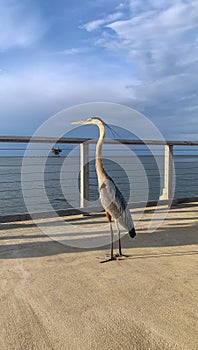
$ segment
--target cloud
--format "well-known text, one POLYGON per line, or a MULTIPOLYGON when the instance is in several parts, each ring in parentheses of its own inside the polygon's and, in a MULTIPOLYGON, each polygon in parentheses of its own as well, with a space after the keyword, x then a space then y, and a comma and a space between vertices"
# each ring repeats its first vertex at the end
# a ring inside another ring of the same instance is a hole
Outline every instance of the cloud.
POLYGON ((69 55, 74 55, 78 54, 82 52, 82 50, 78 48, 69 48, 71 49, 66 49, 61 52, 60 53, 60 54, 69 55))
POLYGON ((41 38, 45 32, 47 27, 43 20, 35 9, 33 9, 29 1, 6 0, 8 1, 0 1, 0 50, 3 51, 13 48, 20 47, 26 47, 31 45, 41 38))
POLYGON ((51 54, 56 55, 62 55, 66 56, 83 54, 87 52, 88 50, 88 48, 82 47, 71 47, 73 48, 63 49, 65 50, 56 51, 51 54))
POLYGON ((198 23, 198 3, 196 2, 185 3, 181 0, 167 9, 159 11, 156 11, 155 9, 142 12, 130 18, 129 20, 117 21, 108 25, 108 27, 112 29, 117 36, 114 40, 120 40, 124 49, 128 51, 129 57, 133 60, 139 62, 140 69, 149 77, 155 78, 159 75, 163 75, 172 74, 172 72, 179 72, 179 68, 184 66, 189 61, 195 60, 197 57, 197 51, 198 47, 195 41, 197 35, 198 23))
POLYGON ((122 2, 116 6, 116 10, 123 10, 129 7, 128 6, 128 5, 126 1, 124 2, 122 2))
POLYGON ((94 20, 89 22, 80 27, 85 29, 89 32, 91 32, 101 27, 102 26, 114 21, 118 20, 119 19, 123 16, 122 12, 116 12, 114 13, 109 15, 101 19, 94 20))
MULTIPOLYGON (((46 61, 39 64, 32 64, 22 68, 17 73, 7 72, 0 74, 0 98, 1 112, 0 116, 1 124, 1 134, 8 134, 12 133, 25 134, 31 134, 40 124, 59 111, 77 104, 98 101, 116 102, 127 97, 125 86, 130 82, 125 78, 122 82, 118 77, 113 77, 104 79, 103 73, 100 79, 93 79, 93 73, 89 78, 87 72, 82 73, 82 67, 79 63, 66 64, 54 62, 48 63, 46 61)), ((129 91, 128 97, 132 94, 129 91)))
MULTIPOLYGON (((108 101, 122 103, 137 109, 152 119, 168 138, 184 138, 185 127, 187 123, 186 136, 198 134, 197 114, 198 98, 197 92, 198 88, 198 36, 198 3, 194 0, 130 0, 121 2, 115 9, 115 1, 111 1, 114 11, 97 17, 81 26, 84 31, 83 35, 84 41, 76 42, 76 47, 67 48, 65 40, 62 46, 53 46, 54 52, 48 53, 43 47, 38 59, 27 54, 28 60, 24 59, 15 66, 4 65, 0 71, 0 102, 2 120, 4 115, 15 119, 17 123, 7 123, 8 133, 10 133, 10 124, 15 125, 21 130, 32 131, 31 124, 35 127, 51 115, 61 109, 80 103, 95 101, 108 101)), ((40 13, 29 0, 0 0, 0 51, 31 46, 39 40, 48 28, 40 13)), ((98 10, 98 3, 94 3, 98 10)))
MULTIPOLYGON (((188 118, 197 110, 192 107, 198 105, 198 97, 197 93, 198 85, 198 75, 197 77, 198 66, 198 2, 194 0, 178 0, 174 2, 169 0, 131 0, 128 4, 128 12, 126 17, 121 19, 115 20, 110 23, 100 24, 100 33, 97 32, 95 38, 95 44, 103 47, 107 50, 125 54, 126 59, 131 63, 131 68, 136 67, 136 72, 138 72, 139 84, 129 84, 133 98, 131 100, 134 105, 139 109, 145 113, 150 113, 155 120, 165 118, 169 115, 175 115, 180 121, 188 116, 188 118), (193 96, 190 100, 187 96, 193 96)), ((192 128, 196 127, 193 119, 192 128)))
POLYGON ((167 6, 168 2, 162 0, 158 2, 153 0, 148 1, 151 7, 146 10, 143 6, 146 2, 142 0, 133 0, 130 7, 139 8, 139 12, 134 14, 132 11, 129 19, 115 20, 110 23, 104 23, 100 20, 88 23, 85 27, 88 30, 93 31, 102 25, 100 36, 97 35, 95 43, 111 50, 122 50, 127 53, 129 59, 133 62, 137 63, 143 79, 149 79, 154 80, 163 76, 182 73, 190 64, 198 62, 198 38, 197 34, 198 28, 198 5, 197 1, 189 1, 179 0, 174 4, 167 6), (106 28, 110 28, 113 32, 113 34, 106 31, 106 28), (161 8, 158 7, 161 3, 161 8))

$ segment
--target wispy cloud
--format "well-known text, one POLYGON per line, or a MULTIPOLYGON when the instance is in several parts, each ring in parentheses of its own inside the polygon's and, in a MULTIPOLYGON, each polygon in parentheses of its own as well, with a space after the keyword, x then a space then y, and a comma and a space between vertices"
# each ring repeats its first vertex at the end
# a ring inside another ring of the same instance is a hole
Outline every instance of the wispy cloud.
POLYGON ((36 42, 45 33, 47 26, 43 22, 40 16, 35 9, 32 8, 31 4, 27 1, 8 0, 6 1, 0 1, 0 50, 3 51, 15 47, 24 47, 29 46, 36 42))
MULTIPOLYGON (((198 25, 198 3, 193 1, 188 2, 181 0, 174 5, 160 11, 155 9, 141 12, 135 16, 131 16, 130 20, 117 21, 108 25, 118 36, 114 40, 121 40, 123 48, 128 50, 128 54, 132 60, 137 61, 142 71, 149 76, 154 78, 158 76, 170 74, 174 72, 178 72, 180 67, 184 66, 187 62, 197 58, 198 46, 196 41, 198 25)), ((110 45, 111 40, 109 36, 110 45)))
POLYGON ((182 118, 186 112, 190 102, 193 107, 187 111, 193 113, 197 108, 193 109, 198 103, 198 97, 197 93, 198 85, 198 77, 196 72, 198 71, 198 2, 195 0, 178 0, 175 2, 168 0, 132 0, 128 2, 128 13, 127 17, 121 19, 115 20, 110 23, 100 24, 100 33, 95 35, 95 44, 105 47, 107 49, 125 53, 132 66, 135 64, 138 68, 139 79, 141 83, 135 86, 131 85, 131 90, 136 98, 136 106, 139 107, 138 100, 145 101, 140 107, 146 114, 149 111, 153 116, 162 117, 171 114, 182 118), (194 97, 190 100, 186 99, 189 95, 194 97), (108 32, 106 28, 112 29, 108 32))
POLYGON ((26 133, 31 123, 37 126, 54 112, 71 105, 85 102, 98 101, 110 101, 126 104, 143 112, 153 120, 169 138, 183 137, 186 129, 186 135, 198 135, 197 115, 198 97, 198 4, 197 0, 116 0, 100 1, 85 0, 85 3, 74 5, 68 1, 68 8, 71 18, 66 19, 64 11, 52 0, 46 9, 46 1, 22 0, 0 0, 0 50, 2 61, 0 68, 0 99, 2 122, 7 124, 8 133, 10 133, 10 124, 19 126, 19 132, 26 122, 26 133), (8 123, 9 117, 15 118, 16 123, 8 123))
POLYGON ((88 50, 88 48, 82 47, 72 47, 70 48, 58 51, 53 52, 52 54, 55 55, 72 56, 86 53, 88 50))
POLYGON ((107 16, 101 19, 94 20, 87 23, 82 26, 81 28, 85 28, 88 32, 91 32, 99 28, 104 25, 106 25, 119 19, 123 16, 122 12, 115 12, 115 13, 107 15, 107 16))
MULTIPOLYGON (((116 102, 123 100, 126 96, 125 86, 130 82, 125 79, 122 81, 116 77, 106 78, 102 75, 101 80, 94 80, 92 74, 88 79, 86 71, 83 76, 82 67, 77 64, 57 64, 57 62, 51 63, 42 62, 38 65, 34 64, 25 67, 16 73, 6 72, 0 75, 0 92, 1 122, 7 125, 2 129, 4 133, 10 134, 14 128, 14 132, 19 134, 24 133, 30 133, 49 117, 58 111, 76 104, 82 103, 99 101, 116 102)), ((129 91, 128 96, 132 94, 129 91)))
POLYGON ((121 11, 127 9, 128 9, 128 1, 123 1, 125 2, 121 2, 121 3, 117 5, 115 9, 121 11))

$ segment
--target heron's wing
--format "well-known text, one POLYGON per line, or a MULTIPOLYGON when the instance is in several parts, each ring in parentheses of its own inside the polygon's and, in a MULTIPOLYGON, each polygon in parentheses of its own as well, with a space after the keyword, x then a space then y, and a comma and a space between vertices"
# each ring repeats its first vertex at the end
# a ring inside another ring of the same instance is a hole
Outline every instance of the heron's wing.
POLYGON ((118 218, 125 209, 127 205, 125 200, 123 196, 113 181, 109 176, 102 184, 99 189, 101 202, 104 209, 108 210, 109 212, 114 218, 118 218))
POLYGON ((125 199, 120 191, 117 187, 114 182, 111 178, 107 178, 100 187, 100 197, 103 208, 108 211, 114 219, 118 220, 119 223, 128 231, 130 231, 133 227, 133 223, 131 215, 127 206, 126 200, 125 199))

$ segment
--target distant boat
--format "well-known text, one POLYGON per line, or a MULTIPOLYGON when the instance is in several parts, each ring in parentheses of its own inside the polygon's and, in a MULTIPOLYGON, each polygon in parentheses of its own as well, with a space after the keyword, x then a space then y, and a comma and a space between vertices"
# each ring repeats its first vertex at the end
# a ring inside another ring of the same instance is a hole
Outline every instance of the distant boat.
POLYGON ((54 146, 51 150, 53 156, 56 157, 60 157, 60 153, 63 151, 58 147, 59 148, 54 148, 54 146))

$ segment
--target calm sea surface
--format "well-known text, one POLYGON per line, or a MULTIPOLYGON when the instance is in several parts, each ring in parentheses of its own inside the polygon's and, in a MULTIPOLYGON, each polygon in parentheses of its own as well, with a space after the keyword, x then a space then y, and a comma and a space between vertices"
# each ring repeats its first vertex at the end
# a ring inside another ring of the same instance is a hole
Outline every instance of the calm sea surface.
MULTIPOLYGON (((34 212, 44 211, 48 209, 62 209, 80 206, 80 195, 79 191, 80 183, 80 175, 79 159, 73 156, 69 158, 61 157, 49 157, 45 163, 42 157, 34 157, 26 159, 23 164, 23 157, 0 157, 0 215, 23 213, 27 212, 27 207, 34 212), (23 175, 21 179, 21 172, 23 175)), ((115 156, 110 159, 104 159, 104 164, 105 168, 109 174, 114 180, 128 202, 132 202, 148 200, 157 200, 162 193, 163 185, 163 157, 141 156, 137 157, 115 156)), ((198 156, 188 156, 175 156, 174 160, 175 168, 175 198, 198 196, 198 156)), ((94 205, 99 203, 98 195, 97 180, 95 169, 95 163, 93 159, 90 162, 89 185, 89 195, 90 205, 94 205)))

